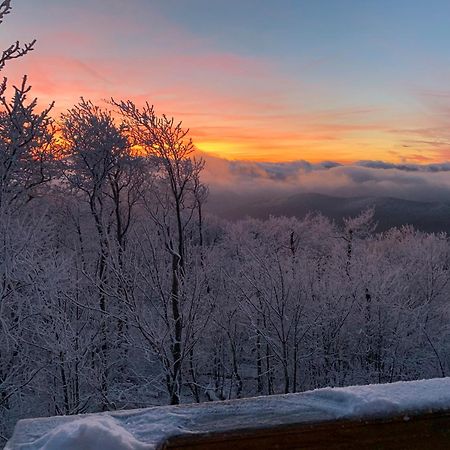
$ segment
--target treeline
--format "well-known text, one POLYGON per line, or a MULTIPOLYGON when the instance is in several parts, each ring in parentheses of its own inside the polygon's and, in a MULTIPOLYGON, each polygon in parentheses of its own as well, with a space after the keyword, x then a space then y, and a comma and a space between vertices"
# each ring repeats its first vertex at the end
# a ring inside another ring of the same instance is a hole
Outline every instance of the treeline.
POLYGON ((32 101, 26 79, 11 99, 1 96, 0 131, 0 400, 1 434, 6 438, 19 418, 214 400, 300 391, 312 388, 446 376, 450 369, 449 302, 450 247, 447 235, 425 234, 408 227, 377 234, 372 211, 366 211, 338 226, 321 216, 228 222, 202 214, 209 190, 201 181, 202 162, 193 156, 194 147, 182 125, 164 116, 157 116, 150 105, 139 108, 131 102, 111 102, 106 109, 84 100, 54 121, 32 101))

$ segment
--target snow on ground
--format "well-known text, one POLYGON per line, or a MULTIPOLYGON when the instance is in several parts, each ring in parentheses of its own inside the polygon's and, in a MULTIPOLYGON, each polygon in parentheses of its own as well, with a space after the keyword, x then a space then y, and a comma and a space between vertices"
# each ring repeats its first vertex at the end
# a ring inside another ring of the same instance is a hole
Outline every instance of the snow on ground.
POLYGON ((148 449, 149 446, 136 440, 132 434, 111 417, 107 415, 90 415, 77 420, 68 422, 55 428, 42 436, 26 448, 52 449, 79 450, 95 450, 104 448, 110 450, 141 450, 148 449))
POLYGON ((298 394, 289 394, 201 404, 159 407, 138 410, 24 420, 18 422, 13 436, 6 446, 5 450, 92 450, 102 448, 112 450, 137 450, 154 449, 167 438, 186 433, 200 433, 299 423, 308 423, 341 419, 362 419, 414 414, 450 410, 450 378, 436 379, 380 385, 371 385, 340 388, 325 388, 298 394))

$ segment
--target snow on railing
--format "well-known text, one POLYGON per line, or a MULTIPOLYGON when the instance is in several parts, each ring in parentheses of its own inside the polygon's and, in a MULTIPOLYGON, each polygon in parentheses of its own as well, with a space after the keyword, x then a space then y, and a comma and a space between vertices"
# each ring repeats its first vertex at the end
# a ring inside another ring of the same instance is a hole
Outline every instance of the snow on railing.
POLYGON ((450 378, 437 379, 379 385, 371 385, 340 388, 327 388, 296 394, 278 395, 220 402, 159 407, 127 411, 21 420, 16 426, 14 434, 5 447, 9 450, 92 450, 97 449, 120 450, 146 450, 164 448, 213 448, 217 449, 262 448, 294 448, 301 446, 308 448, 359 448, 378 443, 387 448, 450 448, 450 378))

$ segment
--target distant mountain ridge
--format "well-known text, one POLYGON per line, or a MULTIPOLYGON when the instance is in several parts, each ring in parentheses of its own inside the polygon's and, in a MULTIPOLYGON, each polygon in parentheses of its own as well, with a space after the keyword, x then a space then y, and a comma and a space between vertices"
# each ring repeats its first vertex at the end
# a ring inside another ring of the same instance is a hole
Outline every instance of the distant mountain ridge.
POLYGON ((354 216, 366 208, 375 207, 375 219, 378 223, 378 231, 409 224, 420 230, 430 232, 439 232, 444 231, 450 233, 450 202, 433 202, 415 201, 389 197, 356 197, 344 198, 315 193, 298 193, 285 195, 272 193, 239 194, 228 191, 213 191, 206 206, 206 210, 221 217, 233 220, 249 217, 260 218, 266 218, 270 216, 288 216, 303 217, 309 213, 318 212, 340 224, 344 217, 354 216))

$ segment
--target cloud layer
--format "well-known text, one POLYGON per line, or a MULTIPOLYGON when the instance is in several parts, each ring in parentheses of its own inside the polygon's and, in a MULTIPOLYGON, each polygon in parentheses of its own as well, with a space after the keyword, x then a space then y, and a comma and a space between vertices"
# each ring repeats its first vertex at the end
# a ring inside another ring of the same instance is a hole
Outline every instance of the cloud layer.
POLYGON ((210 186, 212 190, 228 190, 238 192, 254 192, 275 191, 279 193, 310 192, 347 197, 369 196, 380 197, 395 197, 409 200, 432 201, 450 201, 450 162, 438 164, 396 164, 387 162, 366 160, 347 165, 331 161, 316 163, 305 161, 297 161, 286 163, 278 163, 231 161, 206 156, 206 167, 204 179, 210 186))

